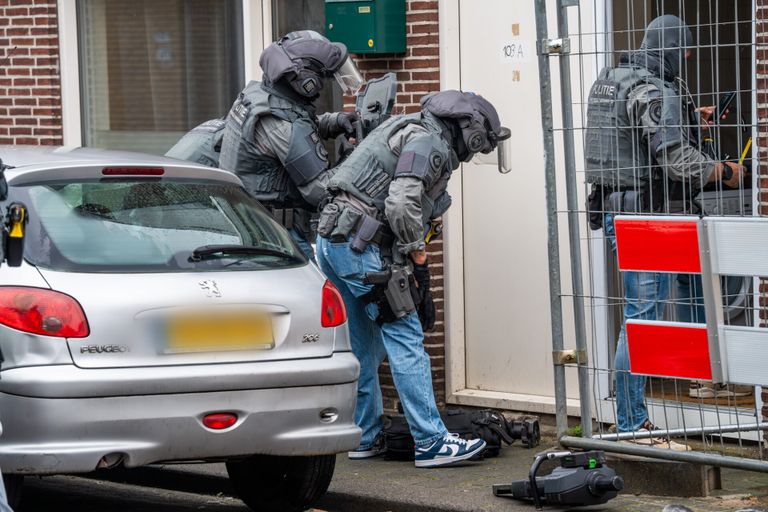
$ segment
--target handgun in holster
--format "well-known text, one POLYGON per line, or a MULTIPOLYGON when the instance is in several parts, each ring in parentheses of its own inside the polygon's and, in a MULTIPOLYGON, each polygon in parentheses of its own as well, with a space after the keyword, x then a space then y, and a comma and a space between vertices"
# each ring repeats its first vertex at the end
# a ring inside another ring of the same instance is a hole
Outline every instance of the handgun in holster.
POLYGON ((381 299, 383 294, 384 301, 369 300, 368 302, 377 302, 381 309, 386 303, 391 313, 391 317, 384 312, 380 311, 380 318, 385 322, 400 319, 415 311, 418 300, 415 296, 415 288, 411 271, 407 266, 397 265, 392 265, 382 271, 365 273, 363 283, 367 285, 373 285, 372 296, 377 296, 381 299))

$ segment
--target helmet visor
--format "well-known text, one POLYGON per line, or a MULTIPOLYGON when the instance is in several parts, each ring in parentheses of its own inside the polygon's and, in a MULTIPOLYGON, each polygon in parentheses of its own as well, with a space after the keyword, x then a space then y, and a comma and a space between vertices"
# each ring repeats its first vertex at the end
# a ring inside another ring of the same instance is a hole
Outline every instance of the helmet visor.
POLYGON ((505 127, 501 127, 500 133, 497 139, 497 147, 498 167, 499 173, 506 174, 512 170, 512 158, 511 137, 511 133, 509 129, 505 127))
POLYGON ((347 57, 343 63, 333 75, 340 86, 344 95, 355 95, 360 89, 363 83, 363 78, 359 70, 354 62, 351 58, 347 57))

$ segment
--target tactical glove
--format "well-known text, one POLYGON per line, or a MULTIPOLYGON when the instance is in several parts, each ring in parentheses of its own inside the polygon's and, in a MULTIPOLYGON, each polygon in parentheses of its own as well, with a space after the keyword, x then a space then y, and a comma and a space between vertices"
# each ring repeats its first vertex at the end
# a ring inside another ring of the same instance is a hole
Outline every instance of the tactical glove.
POLYGON ((414 264, 413 269, 413 276, 418 286, 419 303, 417 306, 417 311, 422 327, 423 331, 430 331, 434 328, 436 317, 434 302, 430 290, 430 276, 427 262, 423 264, 414 264))
POLYGON ((356 135, 353 123, 358 120, 357 114, 353 112, 337 112, 335 113, 326 113, 319 117, 318 122, 320 135, 324 138, 328 139, 333 138, 343 134, 348 137, 356 135))
POLYGON ((337 141, 337 154, 336 165, 337 165, 344 161, 352 152, 356 148, 346 139, 342 138, 337 141))

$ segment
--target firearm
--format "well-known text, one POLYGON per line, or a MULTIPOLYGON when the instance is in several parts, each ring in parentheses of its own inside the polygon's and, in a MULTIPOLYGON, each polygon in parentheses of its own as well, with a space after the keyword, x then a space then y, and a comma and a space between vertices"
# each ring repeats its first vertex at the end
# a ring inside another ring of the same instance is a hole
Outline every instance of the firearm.
POLYGON ((386 313, 391 313, 396 320, 404 317, 412 312, 416 310, 415 303, 413 280, 412 273, 408 267, 403 265, 391 265, 384 270, 379 272, 370 272, 365 274, 363 283, 367 285, 373 285, 383 299, 379 304, 381 307, 385 302, 391 310, 386 313))

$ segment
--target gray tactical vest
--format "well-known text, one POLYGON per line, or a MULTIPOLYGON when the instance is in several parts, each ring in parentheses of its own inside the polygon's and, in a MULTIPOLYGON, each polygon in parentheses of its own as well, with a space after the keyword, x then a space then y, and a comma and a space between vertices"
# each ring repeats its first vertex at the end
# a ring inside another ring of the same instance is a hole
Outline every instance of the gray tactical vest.
POLYGON ((268 114, 292 123, 304 119, 316 126, 315 115, 301 105, 273 92, 265 90, 260 82, 251 81, 235 101, 226 119, 219 164, 221 168, 235 172, 243 182, 247 190, 257 199, 269 206, 280 207, 308 207, 281 162, 277 159, 261 153, 253 140, 255 126, 260 117, 268 114))
POLYGON ((640 67, 605 67, 590 90, 587 111, 587 126, 585 132, 586 181, 614 189, 628 188, 633 189, 648 183, 651 175, 651 166, 654 162, 654 154, 642 138, 642 130, 634 125, 627 113, 627 100, 630 93, 635 87, 642 84, 651 83, 666 94, 677 95, 669 86, 648 70, 640 67))
POLYGON ((459 163, 452 150, 440 136, 442 130, 435 122, 422 113, 391 117, 368 135, 365 139, 336 170, 329 182, 328 189, 334 195, 342 191, 346 192, 367 204, 376 208, 383 218, 385 209, 384 203, 388 195, 389 188, 398 164, 399 156, 390 149, 388 142, 393 135, 410 124, 419 124, 435 134, 437 139, 444 147, 440 148, 440 153, 453 156, 445 159, 442 169, 438 170, 441 174, 432 181, 432 186, 422 195, 422 214, 424 223, 444 212, 450 204, 450 198, 445 191, 450 173, 459 163))
POLYGON ((225 123, 224 119, 212 119, 197 126, 184 135, 165 155, 169 157, 193 162, 212 167, 218 167, 219 163, 219 158, 225 123))

